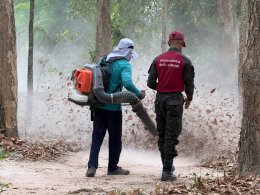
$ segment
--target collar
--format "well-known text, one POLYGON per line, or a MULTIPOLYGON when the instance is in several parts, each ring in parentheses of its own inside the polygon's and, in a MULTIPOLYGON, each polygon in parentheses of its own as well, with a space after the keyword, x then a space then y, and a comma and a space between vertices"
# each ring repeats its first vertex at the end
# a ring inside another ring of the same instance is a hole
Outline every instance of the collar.
POLYGON ((168 52, 169 51, 172 51, 181 53, 183 52, 179 49, 174 47, 173 48, 169 48, 168 52))

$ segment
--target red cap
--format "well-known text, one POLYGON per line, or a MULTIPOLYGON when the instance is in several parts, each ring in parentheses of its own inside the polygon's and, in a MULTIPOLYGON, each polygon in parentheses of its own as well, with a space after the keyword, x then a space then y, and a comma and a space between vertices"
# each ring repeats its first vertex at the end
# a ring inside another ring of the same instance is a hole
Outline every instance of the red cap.
POLYGON ((176 31, 174 31, 170 33, 169 36, 169 41, 172 40, 183 40, 183 44, 184 42, 183 47, 187 47, 186 46, 184 38, 184 34, 182 32, 176 31))

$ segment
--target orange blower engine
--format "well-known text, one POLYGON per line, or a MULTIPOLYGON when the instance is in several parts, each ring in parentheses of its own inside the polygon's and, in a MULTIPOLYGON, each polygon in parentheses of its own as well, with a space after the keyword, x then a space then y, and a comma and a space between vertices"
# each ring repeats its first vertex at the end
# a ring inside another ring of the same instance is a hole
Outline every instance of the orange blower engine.
POLYGON ((72 85, 70 85, 68 96, 68 100, 79 105, 88 105, 89 103, 89 94, 92 94, 93 92, 92 88, 93 86, 93 78, 92 67, 90 66, 88 67, 82 68, 74 70, 71 77, 72 83, 72 85))
POLYGON ((92 70, 84 68, 82 69, 76 69, 73 76, 76 81, 75 86, 77 90, 84 94, 88 95, 90 93, 92 85, 92 70))

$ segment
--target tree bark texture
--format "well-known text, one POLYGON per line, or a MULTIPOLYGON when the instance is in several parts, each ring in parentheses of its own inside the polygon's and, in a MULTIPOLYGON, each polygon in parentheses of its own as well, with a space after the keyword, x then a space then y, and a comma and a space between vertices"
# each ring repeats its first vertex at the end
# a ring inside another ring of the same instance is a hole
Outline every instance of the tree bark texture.
POLYGON ((242 14, 245 14, 245 17, 242 15, 241 22, 241 37, 243 38, 240 43, 240 82, 242 89, 242 98, 243 104, 242 119, 242 123, 240 135, 238 158, 239 171, 241 175, 255 175, 260 176, 260 43, 260 0, 243 0, 242 6, 242 14), (248 13, 248 17, 246 16, 248 13))
POLYGON ((28 91, 32 92, 33 90, 33 56, 34 38, 34 34, 33 30, 34 22, 34 0, 30 0, 30 10, 29 27, 29 40, 28 57, 28 74, 27 87, 28 91))
POLYGON ((167 23, 168 7, 168 0, 163 0, 162 3, 163 1, 162 8, 162 14, 161 12, 162 16, 162 41, 161 46, 162 52, 163 54, 166 50, 167 44, 167 23))
POLYGON ((14 15, 13 0, 0 0, 0 41, 1 39, 0 48, 0 106, 0 131, 4 133, 7 137, 18 137, 17 120, 17 85, 18 87, 17 78, 17 62, 16 43, 15 26, 14 15))
POLYGON ((237 72, 238 56, 238 33, 236 9, 236 5, 237 1, 231 0, 218 0, 218 31, 219 37, 218 41, 219 53, 220 57, 219 58, 219 62, 220 74, 224 76, 230 76, 230 73, 237 72))
POLYGON ((31 124, 33 108, 33 85, 34 87, 33 80, 33 61, 34 39, 34 5, 35 1, 34 0, 30 0, 30 6, 29 25, 29 31, 28 29, 29 35, 28 33, 29 38, 28 57, 28 65, 27 84, 27 94, 26 113, 26 129, 31 124))
POLYGON ((247 49, 246 45, 247 43, 247 39, 248 21, 249 21, 248 14, 248 1, 242 1, 241 4, 241 9, 240 24, 239 43, 239 64, 240 64, 238 68, 238 80, 239 104, 239 116, 240 121, 242 121, 243 107, 243 100, 242 93, 243 95, 242 80, 242 68, 241 64, 245 62, 244 61, 246 56, 247 49))
POLYGON ((112 48, 112 42, 111 25, 110 6, 110 0, 98 0, 98 13, 97 22, 96 41, 96 59, 97 59, 102 56, 111 52, 112 48))

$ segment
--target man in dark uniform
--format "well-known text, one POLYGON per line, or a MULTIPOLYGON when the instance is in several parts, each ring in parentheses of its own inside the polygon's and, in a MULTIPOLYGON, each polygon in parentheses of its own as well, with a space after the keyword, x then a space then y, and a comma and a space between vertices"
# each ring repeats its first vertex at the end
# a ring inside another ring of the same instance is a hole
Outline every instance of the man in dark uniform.
POLYGON ((169 34, 169 39, 168 44, 170 47, 168 51, 155 58, 149 70, 149 75, 147 85, 150 88, 157 91, 155 103, 155 109, 157 126, 157 130, 159 134, 158 145, 161 156, 163 167, 161 181, 170 181, 178 179, 173 173, 174 169, 173 162, 174 157, 178 156, 176 146, 179 142, 178 137, 182 130, 183 103, 187 110, 193 97, 194 85, 194 68, 190 60, 182 54, 182 48, 186 46, 183 32, 174 31, 169 34), (185 91, 187 97, 185 101, 182 92, 185 91))

